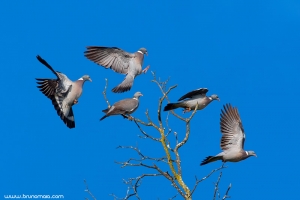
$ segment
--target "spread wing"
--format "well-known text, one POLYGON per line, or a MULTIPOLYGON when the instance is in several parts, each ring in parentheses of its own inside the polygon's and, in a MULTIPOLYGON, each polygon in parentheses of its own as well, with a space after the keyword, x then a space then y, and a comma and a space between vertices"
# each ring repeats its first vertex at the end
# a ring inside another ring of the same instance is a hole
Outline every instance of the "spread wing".
POLYGON ((75 126, 74 118, 72 108, 67 101, 66 97, 67 97, 69 92, 71 92, 72 88, 72 81, 68 79, 69 78, 65 75, 61 73, 54 70, 53 69, 48 63, 39 56, 37 56, 37 59, 43 64, 51 70, 57 77, 57 79, 36 78, 38 86, 37 86, 44 95, 51 99, 53 105, 57 113, 69 128, 74 128, 75 126))
POLYGON ((221 141, 221 149, 224 150, 234 149, 241 150, 244 148, 245 135, 243 127, 237 108, 232 107, 229 103, 224 106, 224 110, 221 110, 221 116, 220 123, 222 136, 221 141))
POLYGON ((181 97, 178 101, 179 101, 183 100, 187 98, 192 98, 196 97, 201 98, 205 97, 207 92, 208 92, 208 89, 206 88, 201 88, 194 90, 188 93, 181 97))
POLYGON ((116 72, 123 74, 127 74, 128 70, 129 69, 131 60, 134 58, 134 54, 129 53, 123 50, 116 47, 110 47, 92 46, 88 46, 86 51, 84 53, 87 58, 92 61, 99 65, 103 66, 106 68, 110 68, 116 72))

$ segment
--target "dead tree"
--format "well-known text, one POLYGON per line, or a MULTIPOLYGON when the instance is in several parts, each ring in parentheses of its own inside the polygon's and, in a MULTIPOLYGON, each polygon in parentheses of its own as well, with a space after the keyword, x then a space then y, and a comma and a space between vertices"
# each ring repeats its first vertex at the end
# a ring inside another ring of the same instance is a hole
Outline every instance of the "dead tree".
MULTIPOLYGON (((117 197, 115 194, 111 194, 115 199, 126 200, 132 197, 136 197, 136 199, 141 199, 138 192, 138 189, 141 185, 142 178, 150 177, 163 176, 168 180, 177 192, 178 193, 169 199, 173 199, 180 195, 186 200, 190 200, 199 183, 205 180, 214 173, 225 168, 224 164, 220 167, 211 171, 208 175, 200 179, 195 176, 195 183, 192 189, 189 188, 183 179, 182 175, 181 160, 179 151, 188 141, 190 134, 190 123, 197 111, 198 104, 188 119, 183 117, 182 117, 171 110, 170 113, 185 124, 185 136, 183 140, 179 141, 176 132, 173 132, 168 126, 168 115, 164 124, 161 118, 162 103, 165 101, 170 102, 168 95, 176 86, 176 85, 166 88, 168 80, 163 82, 156 78, 155 73, 152 72, 153 76, 153 82, 157 85, 163 95, 158 102, 157 116, 158 122, 157 124, 154 123, 149 114, 148 109, 145 113, 148 122, 135 118, 133 120, 142 135, 142 137, 159 143, 162 145, 165 156, 160 158, 156 158, 144 155, 138 147, 130 146, 119 146, 118 149, 129 149, 135 151, 138 157, 139 158, 130 158, 124 162, 115 162, 122 167, 144 167, 153 170, 153 173, 147 173, 122 181, 128 186, 125 197, 121 198, 117 197), (153 129, 159 133, 160 137, 157 138, 145 132, 142 126, 152 127, 153 129), (169 171, 164 171, 159 167, 160 163, 163 163, 169 167, 169 171), (174 134, 176 143, 172 145, 167 138, 174 134), (150 161, 153 163, 149 164, 145 161, 150 161)), ((229 198, 228 194, 231 187, 230 183, 225 195, 221 197, 218 186, 222 175, 221 171, 217 181, 215 184, 213 199, 223 199, 229 198)), ((109 108, 110 104, 106 96, 106 91, 108 82, 106 78, 106 84, 103 93, 104 98, 109 108)), ((86 191, 91 194, 88 188, 86 191)), ((123 117, 128 117, 124 115, 123 117)), ((97 199, 93 196, 94 199, 97 199)))

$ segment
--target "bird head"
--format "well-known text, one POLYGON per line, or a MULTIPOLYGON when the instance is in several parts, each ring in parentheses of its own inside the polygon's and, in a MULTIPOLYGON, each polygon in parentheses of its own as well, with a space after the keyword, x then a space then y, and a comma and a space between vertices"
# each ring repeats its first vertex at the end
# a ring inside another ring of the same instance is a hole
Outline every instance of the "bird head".
POLYGON ((141 92, 137 92, 134 94, 134 98, 138 99, 140 96, 143 96, 141 92))
POLYGON ((89 75, 85 75, 81 77, 83 79, 81 80, 87 81, 87 80, 91 82, 92 82, 92 81, 89 75))
POLYGON ((211 96, 212 100, 216 100, 220 101, 219 97, 217 96, 219 95, 214 94, 212 95, 211 96))
POLYGON ((140 53, 145 54, 148 56, 148 53, 146 48, 141 48, 137 51, 140 53))
POLYGON ((248 155, 248 157, 253 156, 257 157, 256 153, 253 151, 246 151, 248 155))

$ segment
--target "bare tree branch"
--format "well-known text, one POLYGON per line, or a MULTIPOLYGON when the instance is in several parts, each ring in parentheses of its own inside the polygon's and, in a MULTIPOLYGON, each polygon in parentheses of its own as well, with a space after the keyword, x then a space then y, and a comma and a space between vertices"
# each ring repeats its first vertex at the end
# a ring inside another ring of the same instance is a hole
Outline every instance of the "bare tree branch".
POLYGON ((145 138, 149 138, 157 142, 160 142, 160 140, 151 136, 144 131, 139 125, 137 122, 138 119, 134 119, 134 121, 137 126, 143 135, 145 135, 145 138))
MULTIPOLYGON (((132 164, 131 161, 138 161, 139 163, 138 162, 137 166, 142 164, 141 162, 146 160, 150 160, 158 162, 163 162, 167 163, 166 158, 167 157, 158 158, 154 158, 146 156, 145 157, 137 147, 129 146, 118 146, 117 149, 121 148, 124 149, 131 149, 135 151, 136 151, 140 158, 141 159, 137 159, 131 158, 127 161, 125 162, 116 162, 119 164, 123 164, 123 166, 128 166, 126 165, 132 164)), ((135 164, 133 165, 129 165, 132 166, 136 166, 135 164)), ((153 168, 152 166, 151 168, 153 168)))
POLYGON ((211 176, 211 175, 220 170, 224 168, 225 168, 227 167, 223 165, 226 163, 223 163, 222 166, 216 169, 212 170, 209 174, 202 178, 203 179, 198 180, 197 177, 195 177, 196 181, 193 189, 191 193, 191 195, 193 194, 197 187, 199 183, 205 180, 211 176))
POLYGON ((230 183, 225 194, 222 199, 223 200, 227 199, 225 198, 230 198, 230 196, 228 196, 229 190, 230 190, 232 186, 231 183, 230 183))
POLYGON ((219 184, 220 180, 221 180, 222 172, 220 172, 220 174, 216 183, 215 184, 214 195, 213 200, 217 199, 216 198, 216 195, 217 193, 220 200, 219 186, 218 188, 219 184))
POLYGON ((124 198, 120 198, 118 197, 114 194, 109 194, 114 197, 115 200, 126 200, 133 196, 134 196, 139 200, 141 199, 138 194, 138 188, 141 184, 142 179, 145 177, 161 176, 163 174, 142 174, 142 175, 135 178, 130 178, 128 181, 124 180, 122 181, 127 185, 128 185, 127 193, 125 197, 124 198), (131 193, 129 192, 132 191, 131 193))
MULTIPOLYGON (((95 196, 92 194, 88 187, 88 185, 86 181, 87 180, 84 180, 85 186, 86 184, 86 189, 84 191, 88 193, 94 200, 96 200, 95 196)), ((85 200, 88 200, 88 198, 85 198, 85 200)))
POLYGON ((106 102, 108 106, 109 109, 111 107, 109 102, 106 96, 106 93, 108 84, 108 80, 109 79, 105 78, 105 82, 106 82, 104 89, 102 93, 106 102))

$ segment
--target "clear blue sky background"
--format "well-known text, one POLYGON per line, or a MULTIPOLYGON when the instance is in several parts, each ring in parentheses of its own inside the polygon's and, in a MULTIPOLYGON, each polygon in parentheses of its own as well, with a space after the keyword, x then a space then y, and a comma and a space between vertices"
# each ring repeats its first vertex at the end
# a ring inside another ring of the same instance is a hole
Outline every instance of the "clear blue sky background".
MULTIPOLYGON (((122 168, 113 161, 124 161, 137 155, 129 150, 116 150, 117 145, 138 145, 145 154, 155 157, 163 156, 162 146, 151 141, 138 138, 140 133, 135 124, 118 116, 99 121, 103 114, 101 110, 107 108, 102 93, 105 83, 104 78, 109 78, 108 97, 111 103, 132 96, 134 92, 140 91, 145 95, 141 98, 140 108, 132 115, 146 121, 144 113, 148 108, 151 116, 156 122, 157 99, 162 96, 155 84, 151 82, 151 73, 138 76, 131 91, 121 94, 115 94, 109 91, 123 80, 123 76, 96 65, 85 58, 83 54, 87 45, 116 46, 133 53, 141 47, 146 47, 150 55, 144 59, 144 67, 149 64, 162 80, 170 78, 170 85, 179 85, 169 96, 174 101, 187 92, 207 86, 209 95, 218 94, 222 102, 213 102, 204 110, 197 113, 191 124, 191 135, 187 144, 181 149, 183 178, 191 189, 194 184, 194 176, 201 178, 222 164, 218 162, 200 167, 199 163, 208 155, 214 155, 220 152, 219 144, 220 138, 219 115, 223 104, 228 103, 238 107, 246 133, 245 150, 255 150, 259 158, 252 157, 240 163, 227 163, 228 168, 223 170, 223 176, 220 185, 221 194, 225 193, 228 185, 232 182, 231 199, 298 199, 296 195, 299 188, 299 128, 298 123, 299 113, 299 91, 300 1, 262 1, 258 0, 246 1, 188 1, 179 3, 174 1, 92 1, 10 1, 0 2, 1 46, 1 90, 0 191, 0 199, 5 194, 63 194, 66 199, 83 199, 90 196, 84 192, 85 186, 83 180, 87 179, 91 192, 99 199, 114 199, 108 194, 113 193, 120 197, 125 196, 127 188, 121 180, 152 172, 143 168, 122 168), (59 118, 51 103, 36 87, 35 77, 54 78, 54 74, 36 60, 37 53, 49 62, 55 69, 64 73, 73 81, 88 73, 94 81, 85 83, 83 95, 74 109, 76 128, 71 130, 66 127, 59 118)), ((145 178, 139 190, 142 199, 168 199, 177 193, 164 178, 145 178)), ((194 199, 212 199, 215 182, 219 174, 217 173, 200 184, 194 195, 194 199)), ((170 116, 170 125, 182 138, 184 134, 184 124, 170 116)), ((148 133, 158 137, 158 132, 147 129, 148 133)), ((167 166, 159 165, 165 170, 170 171, 167 166)))

